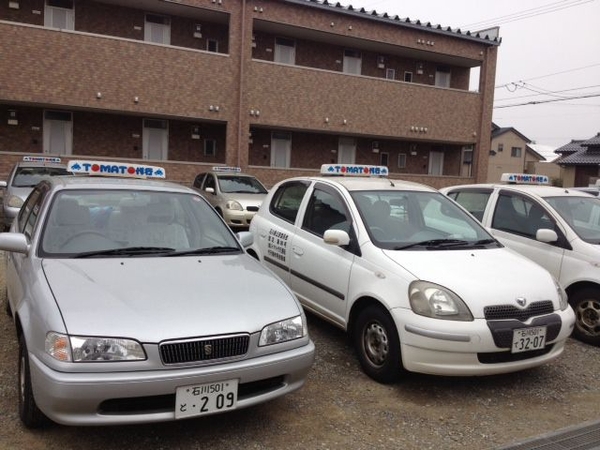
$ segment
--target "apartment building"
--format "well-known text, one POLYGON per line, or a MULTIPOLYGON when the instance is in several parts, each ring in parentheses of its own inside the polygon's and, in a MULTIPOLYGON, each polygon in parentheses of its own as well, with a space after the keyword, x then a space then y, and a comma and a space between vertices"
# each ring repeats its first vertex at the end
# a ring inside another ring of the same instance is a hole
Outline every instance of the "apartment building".
POLYGON ((472 32, 318 0, 8 0, 0 2, 0 40, 3 49, 0 70, 0 177, 23 155, 44 154, 65 158, 95 158, 109 160, 147 161, 167 167, 167 178, 189 185, 197 173, 213 165, 239 166, 271 185, 282 178, 315 172, 324 163, 386 164, 394 176, 438 186, 483 181, 487 178, 495 72, 499 40, 498 29, 472 32))

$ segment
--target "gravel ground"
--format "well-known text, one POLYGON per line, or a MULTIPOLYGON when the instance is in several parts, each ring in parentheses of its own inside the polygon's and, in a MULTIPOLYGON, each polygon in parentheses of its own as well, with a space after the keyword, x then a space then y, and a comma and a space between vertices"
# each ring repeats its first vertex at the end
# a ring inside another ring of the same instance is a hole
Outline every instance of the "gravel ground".
POLYGON ((317 348, 316 361, 305 386, 300 390, 285 397, 250 409, 240 410, 221 415, 170 423, 118 427, 76 428, 53 425, 41 430, 30 431, 22 426, 17 415, 16 367, 17 347, 13 324, 4 313, 4 273, 3 260, 0 266, 0 332, 3 337, 0 345, 0 450, 17 449, 85 449, 89 450, 120 449, 142 450, 165 449, 303 449, 327 450, 342 449, 494 449, 559 429, 600 419, 600 349, 570 339, 565 352, 557 361, 539 368, 507 375, 476 378, 437 377, 411 374, 392 386, 377 384, 362 373, 344 333, 314 317, 309 315, 309 327, 317 348))

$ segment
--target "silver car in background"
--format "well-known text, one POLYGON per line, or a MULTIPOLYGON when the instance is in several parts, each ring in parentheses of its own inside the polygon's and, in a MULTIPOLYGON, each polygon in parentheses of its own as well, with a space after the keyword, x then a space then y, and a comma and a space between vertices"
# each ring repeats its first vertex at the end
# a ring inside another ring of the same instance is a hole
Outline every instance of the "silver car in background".
MULTIPOLYGON (((253 242, 250 232, 234 235, 207 202, 192 189, 162 181, 98 177, 50 177, 37 185, 21 209, 11 233, 0 233, 0 250, 5 251, 8 310, 14 319, 19 343, 19 415, 26 427, 39 427, 49 420, 66 425, 106 425, 177 420, 247 407, 282 396, 301 387, 314 361, 314 344, 309 338, 305 316, 298 301, 284 283, 243 250, 253 242)), ((68 166, 74 173, 86 167, 97 174, 165 173, 149 166, 71 161, 68 166)))
POLYGON ((36 184, 44 177, 70 174, 65 165, 61 164, 61 159, 57 157, 25 156, 22 161, 18 163, 12 168, 6 181, 0 181, 0 188, 4 188, 3 197, 3 222, 0 229, 8 230, 23 203, 36 184))

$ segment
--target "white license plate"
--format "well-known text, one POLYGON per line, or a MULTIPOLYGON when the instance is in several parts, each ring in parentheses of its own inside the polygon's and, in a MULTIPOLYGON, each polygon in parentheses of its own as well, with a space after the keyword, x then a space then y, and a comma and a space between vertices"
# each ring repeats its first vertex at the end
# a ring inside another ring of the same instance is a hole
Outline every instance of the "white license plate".
POLYGON ((513 334, 512 353, 516 353, 542 349, 545 347, 546 331, 546 326, 540 327, 522 328, 513 330, 513 334))
POLYGON ((203 384, 178 387, 176 391, 176 397, 175 416, 177 419, 214 413, 235 409, 237 404, 238 379, 203 384))

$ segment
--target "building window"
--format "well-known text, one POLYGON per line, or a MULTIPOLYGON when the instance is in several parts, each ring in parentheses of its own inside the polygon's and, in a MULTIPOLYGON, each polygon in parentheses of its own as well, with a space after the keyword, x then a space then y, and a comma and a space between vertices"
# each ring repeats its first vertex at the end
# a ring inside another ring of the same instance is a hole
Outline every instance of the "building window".
POLYGON ((216 140, 212 139, 206 139, 204 142, 204 156, 215 156, 216 154, 216 140))
POLYGON ((503 143, 498 143, 498 146, 497 151, 499 152, 503 152, 503 143))
POLYGON ((218 42, 217 40, 209 39, 207 41, 207 51, 212 52, 218 52, 218 42))
POLYGON ((168 45, 170 44, 170 20, 168 17, 154 14, 146 14, 145 18, 144 39, 145 41, 150 42, 168 45))
POLYGON ((386 79, 389 79, 394 80, 395 78, 395 69, 387 68, 386 71, 386 79))
POLYGON ((295 41, 290 39, 280 38, 276 38, 275 43, 274 62, 284 64, 295 65, 295 41))
POLYGON ((405 73, 404 71, 404 81, 407 82, 412 82, 413 80, 413 73, 411 72, 406 71, 405 73))
POLYGON ((54 28, 70 30, 74 30, 74 4, 73 0, 46 0, 44 15, 44 26, 54 28))
POLYGON ((389 163, 389 153, 385 152, 381 152, 380 155, 380 165, 383 166, 387 167, 389 163))
POLYGON ((348 50, 344 50, 343 71, 345 73, 361 75, 362 57, 361 52, 347 49, 348 50))
POLYGON ((399 154, 398 155, 398 162, 397 164, 398 168, 406 168, 406 162, 407 156, 405 153, 401 153, 399 154))
POLYGON ((522 148, 518 147, 512 147, 511 150, 511 157, 518 157, 520 158, 522 154, 522 148))

